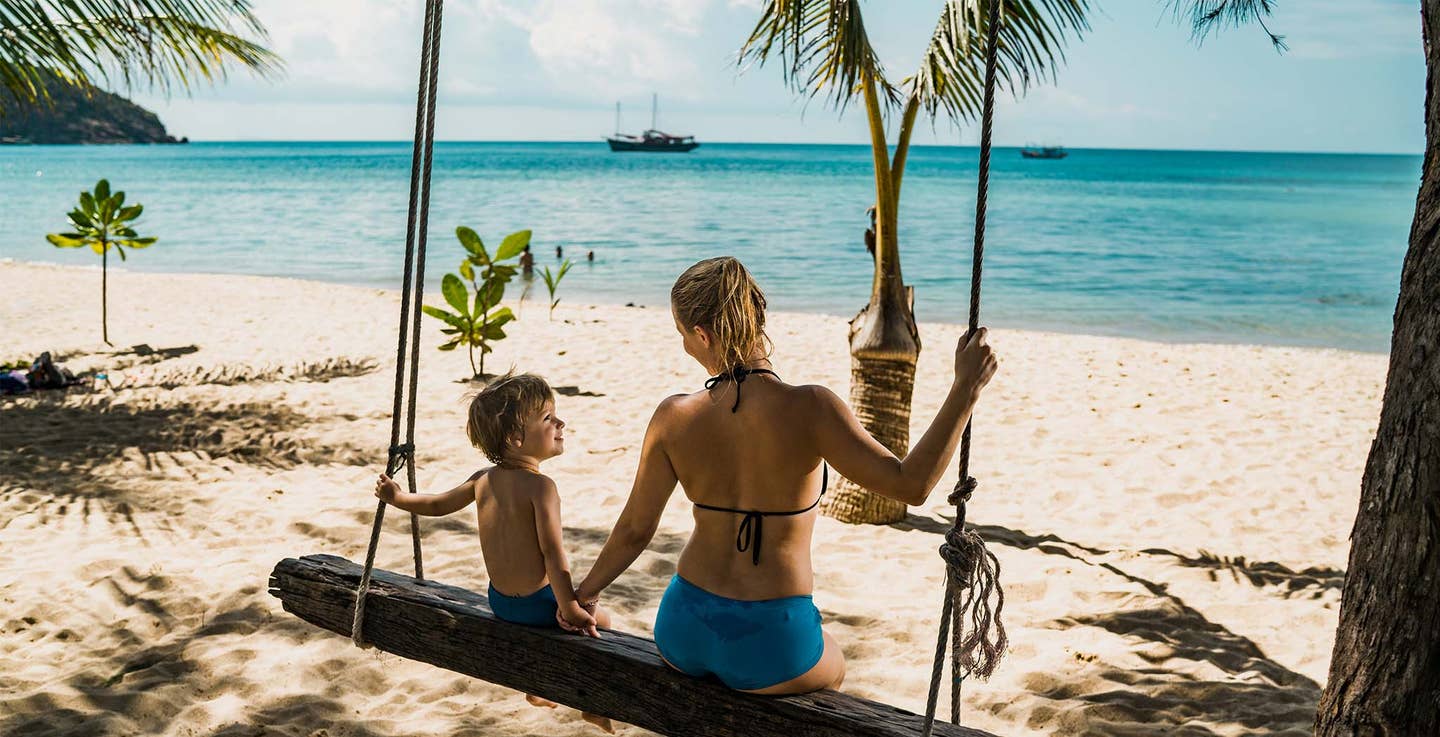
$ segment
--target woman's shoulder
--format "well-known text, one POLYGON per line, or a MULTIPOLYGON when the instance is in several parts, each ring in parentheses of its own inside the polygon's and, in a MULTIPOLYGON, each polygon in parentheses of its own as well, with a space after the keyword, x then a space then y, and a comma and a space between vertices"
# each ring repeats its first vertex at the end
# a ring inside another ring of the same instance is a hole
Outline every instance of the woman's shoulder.
POLYGON ((845 406, 844 400, 827 387, 819 384, 806 384, 804 385, 787 385, 787 388, 806 410, 813 412, 822 412, 845 406))
POLYGON ((679 415, 693 410, 698 407, 698 398, 706 392, 701 391, 693 393, 677 393, 666 397, 659 402, 652 416, 652 424, 672 420, 679 415))

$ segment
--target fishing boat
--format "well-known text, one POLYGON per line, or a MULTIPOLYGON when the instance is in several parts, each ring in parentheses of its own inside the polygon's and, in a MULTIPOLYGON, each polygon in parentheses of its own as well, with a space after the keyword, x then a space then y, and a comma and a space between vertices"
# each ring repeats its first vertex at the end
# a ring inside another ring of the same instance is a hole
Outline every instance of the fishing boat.
POLYGON ((616 102, 616 133, 605 138, 612 152, 628 152, 632 151, 651 152, 688 152, 701 145, 691 136, 671 135, 658 130, 657 118, 658 108, 658 95, 652 95, 652 125, 649 129, 638 135, 624 134, 620 133, 620 103, 616 102))
POLYGON ((1021 153, 1024 158, 1031 159, 1064 159, 1068 154, 1062 146, 1044 146, 1038 147, 1029 146, 1021 148, 1021 153))

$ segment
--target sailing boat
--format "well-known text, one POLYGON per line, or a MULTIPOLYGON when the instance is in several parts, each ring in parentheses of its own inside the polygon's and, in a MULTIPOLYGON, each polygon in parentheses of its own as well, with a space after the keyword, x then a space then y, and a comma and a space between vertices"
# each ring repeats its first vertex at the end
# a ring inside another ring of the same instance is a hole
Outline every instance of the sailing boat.
POLYGON ((642 151, 647 152, 687 152, 697 148, 700 144, 694 140, 694 136, 679 136, 667 134, 657 129, 658 95, 652 94, 652 123, 650 128, 639 135, 623 134, 619 132, 620 124, 620 102, 616 103, 616 134, 605 138, 612 152, 642 151))
POLYGON ((1021 149, 1022 157, 1029 159, 1064 159, 1069 153, 1061 146, 1027 146, 1021 149))

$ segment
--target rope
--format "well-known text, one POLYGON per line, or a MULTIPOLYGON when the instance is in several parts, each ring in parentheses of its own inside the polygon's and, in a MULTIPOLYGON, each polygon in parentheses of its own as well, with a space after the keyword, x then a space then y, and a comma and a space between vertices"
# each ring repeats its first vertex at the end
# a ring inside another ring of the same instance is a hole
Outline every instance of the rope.
MULTIPOLYGON (((438 69, 440 27, 443 0, 427 0, 423 24, 421 58, 413 149, 400 322, 396 355, 396 371, 387 475, 393 477, 403 468, 407 470, 407 480, 411 491, 417 488, 414 458, 414 434, 418 377, 420 320, 419 302, 423 300, 424 266, 433 140, 436 80, 438 69), (400 443, 402 408, 407 408, 405 423, 406 443, 400 443), (406 359, 407 342, 410 348, 408 365, 406 359), (408 387, 405 381, 408 369, 408 387)), ((363 573, 357 590, 352 623, 352 640, 358 647, 369 647, 362 636, 365 607, 386 506, 385 501, 377 502, 363 573)), ((417 515, 410 514, 412 546, 416 577, 424 579, 417 515)))
MULTIPOLYGON (((948 634, 951 648, 951 724, 959 724, 963 680, 971 674, 988 679, 1004 654, 1008 639, 1000 617, 1004 601, 999 581, 1000 566, 997 558, 985 546, 979 534, 965 528, 967 503, 978 484, 969 474, 971 427, 968 421, 961 440, 959 479, 947 501, 956 506, 955 521, 939 551, 947 570, 945 592, 922 737, 932 735, 948 634)), ((974 240, 968 337, 978 328, 993 119, 1000 0, 989 0, 986 19, 986 58, 974 240)))
MULTIPOLYGON (((434 0, 433 27, 429 40, 429 52, 428 57, 422 41, 422 59, 428 62, 428 68, 421 78, 428 78, 428 93, 425 98, 426 104, 424 160, 416 241, 415 308, 411 315, 413 320, 410 364, 409 405, 406 423, 407 441, 413 445, 416 421, 421 319, 420 304, 423 300, 431 175, 432 170, 436 96, 442 20, 443 0, 434 0)), ((417 515, 411 513, 412 552, 415 568, 415 578, 423 580, 423 567, 417 515)), ((407 472, 409 487, 412 494, 418 488, 415 467, 412 461, 407 472)))

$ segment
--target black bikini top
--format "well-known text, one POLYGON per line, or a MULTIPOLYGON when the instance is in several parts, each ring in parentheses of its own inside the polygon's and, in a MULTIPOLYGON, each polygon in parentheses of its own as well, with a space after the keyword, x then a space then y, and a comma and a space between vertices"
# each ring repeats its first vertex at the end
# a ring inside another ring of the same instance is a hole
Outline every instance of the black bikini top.
MULTIPOLYGON (((828 466, 822 462, 822 484, 819 496, 812 504, 803 509, 791 511, 772 512, 738 509, 709 505, 695 502, 693 506, 706 510, 739 514, 744 516, 737 533, 736 544, 737 551, 742 552, 750 551, 752 555, 752 564, 757 566, 759 562, 764 516, 793 516, 803 514, 814 509, 823 498, 828 486, 828 466)), ((743 367, 737 367, 731 371, 706 380, 705 388, 710 389, 721 381, 732 380, 736 382, 736 400, 731 412, 738 410, 740 386, 747 375, 762 373, 778 377, 773 371, 766 369, 747 369, 743 367)))
POLYGON ((748 375, 767 374, 779 378, 777 374, 771 370, 762 368, 748 369, 742 366, 737 366, 730 371, 721 373, 706 380, 704 387, 707 391, 721 382, 732 379, 736 385, 736 395, 735 402, 732 408, 732 413, 737 412, 740 399, 740 388, 748 375))

